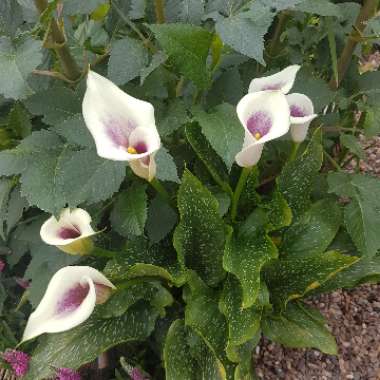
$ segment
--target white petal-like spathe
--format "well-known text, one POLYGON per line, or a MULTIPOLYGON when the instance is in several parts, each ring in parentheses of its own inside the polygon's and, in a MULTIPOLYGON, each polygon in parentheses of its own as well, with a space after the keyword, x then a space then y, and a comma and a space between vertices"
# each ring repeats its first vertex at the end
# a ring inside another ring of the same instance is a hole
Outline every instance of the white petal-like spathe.
POLYGON ((297 72, 299 71, 300 67, 299 65, 292 65, 275 74, 269 76, 258 78, 253 79, 250 84, 248 92, 251 93, 260 91, 273 90, 278 90, 285 94, 286 94, 290 91, 294 84, 297 72))
POLYGON ((160 141, 155 124, 154 109, 151 103, 134 98, 121 90, 112 82, 97 73, 89 71, 87 81, 87 89, 83 100, 82 109, 85 122, 87 127, 94 138, 98 155, 104 158, 119 161, 128 161, 147 156, 159 149, 160 141), (150 130, 150 134, 144 134, 145 138, 148 138, 150 142, 148 151, 136 154, 128 152, 128 148, 136 148, 130 143, 131 135, 135 130, 142 128, 145 130, 150 130))
POLYGON ((96 302, 96 286, 99 285, 112 289, 116 288, 104 275, 95 269, 87 266, 69 266, 61 269, 54 274, 40 303, 36 309, 30 316, 27 322, 22 341, 30 340, 44 333, 53 333, 65 331, 77 326, 87 320, 94 310, 96 302), (82 298, 72 292, 78 287, 82 287, 82 298))
POLYGON ((53 216, 46 220, 42 226, 40 232, 41 239, 47 244, 58 246, 65 246, 79 240, 97 234, 90 225, 91 221, 91 216, 84 210, 79 208, 71 209, 67 208, 62 211, 58 220, 53 216))
POLYGON ((318 115, 314 113, 314 107, 312 102, 310 98, 303 94, 295 93, 286 96, 290 109, 291 113, 290 122, 291 122, 290 129, 291 135, 294 142, 299 143, 305 140, 308 132, 309 126, 313 119, 315 119, 318 115))
POLYGON ((242 150, 237 154, 235 158, 238 165, 244 167, 250 167, 256 164, 259 160, 263 149, 264 143, 284 135, 288 132, 290 123, 290 110, 285 95, 279 91, 262 91, 260 92, 247 94, 241 99, 236 108, 238 117, 245 130, 245 135, 244 144, 242 150), (269 123, 268 130, 263 133, 261 138, 255 138, 252 134, 248 127, 248 121, 255 115, 261 115, 265 117, 269 123))

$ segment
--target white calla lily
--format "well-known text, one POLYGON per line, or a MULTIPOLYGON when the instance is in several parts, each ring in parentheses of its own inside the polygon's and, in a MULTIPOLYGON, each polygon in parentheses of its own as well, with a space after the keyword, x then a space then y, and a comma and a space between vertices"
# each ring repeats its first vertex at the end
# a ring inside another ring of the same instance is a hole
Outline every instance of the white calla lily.
POLYGON ((299 71, 300 67, 299 65, 292 65, 275 74, 269 76, 258 78, 253 79, 250 84, 248 92, 251 93, 270 90, 271 91, 276 90, 280 91, 285 94, 286 94, 290 91, 294 84, 297 72, 299 71))
POLYGON ((41 238, 46 244, 55 246, 66 253, 84 255, 89 254, 93 248, 93 244, 89 236, 95 235, 96 233, 91 226, 91 216, 84 210, 79 208, 73 209, 66 208, 61 212, 58 221, 55 216, 52 216, 41 225, 40 234, 41 238))
POLYGON ((306 138, 309 126, 313 119, 315 119, 318 115, 314 113, 314 107, 312 102, 310 98, 303 94, 293 93, 286 96, 290 109, 290 130, 292 138, 294 142, 299 143, 303 142, 306 138))
MULTIPOLYGON (((82 109, 83 115, 86 125, 95 141, 97 152, 99 156, 110 160, 136 162, 131 165, 132 169, 141 165, 147 165, 147 156, 152 163, 150 174, 154 173, 154 154, 160 147, 160 138, 155 124, 154 109, 151 103, 137 99, 125 93, 109 80, 93 71, 89 71, 87 79, 87 89, 83 100, 82 109), (137 159, 141 164, 136 163, 137 159)), ((148 176, 141 171, 136 174, 148 180, 148 176)))
POLYGON ((87 266, 67 266, 56 272, 50 281, 46 291, 41 301, 35 311, 30 315, 24 332, 22 341, 26 341, 34 338, 44 333, 55 333, 69 330, 79 325, 89 318, 93 311, 97 303, 104 303, 115 287, 104 275, 95 269, 87 266))
POLYGON ((260 91, 262 92, 251 93, 247 94, 241 99, 236 108, 238 117, 245 130, 245 138, 242 150, 236 155, 235 159, 238 165, 242 167, 250 167, 254 165, 259 161, 263 149, 264 143, 279 137, 287 133, 290 125, 290 110, 285 95, 279 91, 260 91))

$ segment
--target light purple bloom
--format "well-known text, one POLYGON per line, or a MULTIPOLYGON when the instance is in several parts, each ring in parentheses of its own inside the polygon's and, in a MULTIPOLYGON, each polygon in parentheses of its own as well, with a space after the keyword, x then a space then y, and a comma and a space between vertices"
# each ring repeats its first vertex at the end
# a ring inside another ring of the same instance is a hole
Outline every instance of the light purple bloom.
POLYGON ((28 371, 30 358, 29 355, 21 351, 13 350, 7 350, 6 352, 2 354, 3 359, 10 365, 14 372, 17 377, 21 377, 25 375, 28 371))
POLYGON ((59 368, 57 371, 56 376, 56 380, 81 380, 81 378, 80 374, 76 371, 72 369, 68 368, 59 368))

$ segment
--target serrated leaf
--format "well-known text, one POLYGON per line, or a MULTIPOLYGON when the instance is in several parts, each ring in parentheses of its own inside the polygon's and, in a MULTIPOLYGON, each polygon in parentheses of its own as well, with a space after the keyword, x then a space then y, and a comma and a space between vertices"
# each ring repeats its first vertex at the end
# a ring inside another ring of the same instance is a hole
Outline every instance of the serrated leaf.
POLYGON ((281 246, 281 251, 288 256, 307 256, 324 252, 328 248, 338 231, 342 222, 342 211, 336 198, 326 198, 314 203, 309 210, 298 219, 295 224, 291 225, 284 234, 283 243, 281 246))
POLYGON ((0 28, 1 32, 10 36, 14 37, 18 28, 23 22, 23 11, 20 5, 17 1, 9 0, 2 0, 0 3, 0 28))
POLYGON ((148 54, 146 49, 140 41, 125 36, 123 39, 118 40, 112 45, 110 57, 108 65, 108 76, 111 81, 118 85, 122 85, 130 81, 140 75, 141 70, 145 67, 148 61, 148 54))
POLYGON ((13 185, 12 180, 4 178, 0 178, 0 236, 4 241, 6 237, 5 234, 5 225, 7 209, 9 196, 13 185))
POLYGON ((263 265, 278 255, 276 247, 269 238, 262 230, 258 230, 256 234, 245 234, 233 235, 231 230, 227 240, 223 260, 223 266, 225 270, 235 275, 238 279, 242 287, 243 292, 242 299, 242 303, 241 307, 245 309, 253 306, 258 296, 260 287, 260 275, 263 265))
POLYGON ((280 310, 285 309, 287 304, 290 300, 303 297, 312 290, 317 288, 341 271, 349 267, 353 264, 358 261, 357 257, 344 255, 336 251, 331 251, 323 253, 300 257, 296 256, 277 260, 270 262, 264 269, 265 279, 270 291, 272 303, 280 310))
POLYGON ((284 196, 292 210, 294 216, 297 217, 305 211, 310 206, 310 196, 312 189, 313 183, 321 167, 323 158, 323 149, 321 143, 321 132, 319 128, 314 133, 311 140, 303 154, 299 156, 293 161, 288 163, 283 169, 281 174, 277 180, 279 190, 284 196))
POLYGON ((168 109, 164 117, 158 123, 158 129, 160 136, 165 137, 170 135, 174 132, 180 128, 190 120, 187 114, 186 104, 182 101, 177 99, 169 104, 168 109))
POLYGON ((202 133, 201 128, 195 124, 191 124, 186 126, 185 133, 186 131, 186 136, 190 144, 202 162, 206 167, 217 184, 227 193, 232 194, 232 191, 228 183, 229 181, 226 167, 224 163, 221 159, 215 152, 202 133))
POLYGON ((20 186, 16 186, 10 194, 7 210, 6 217, 6 230, 7 236, 21 218, 24 210, 28 208, 28 204, 25 198, 21 196, 20 191, 20 186))
POLYGON ((110 217, 113 228, 121 235, 126 237, 132 235, 138 236, 143 234, 147 217, 147 204, 146 185, 141 185, 135 183, 127 190, 118 195, 118 197, 114 206, 110 217))
POLYGON ((146 339, 150 334, 154 328, 155 323, 159 311, 143 302, 140 302, 128 309, 126 313, 120 317, 106 319, 102 319, 96 312, 84 323, 66 332, 61 333, 44 335, 40 340, 40 343, 32 354, 32 358, 30 362, 28 374, 25 376, 25 380, 41 380, 53 376, 57 368, 77 368, 96 359, 101 353, 118 344, 131 341, 140 341, 146 339))
POLYGON ((21 104, 17 102, 9 113, 7 120, 8 127, 18 136, 24 138, 31 134, 32 127, 30 119, 30 115, 21 104))
POLYGON ((166 148, 162 147, 157 153, 155 157, 156 165, 157 167, 156 178, 162 181, 170 181, 176 183, 180 183, 180 180, 178 176, 177 167, 172 156, 171 156, 166 148))
POLYGON ((204 14, 205 0, 167 0, 165 3, 165 11, 166 19, 170 22, 181 22, 195 25, 199 25, 201 23, 202 17, 204 14))
POLYGON ((210 74, 206 62, 212 39, 212 34, 205 29, 195 26, 183 24, 164 24, 160 25, 149 25, 156 38, 166 53, 171 59, 180 73, 195 83, 199 88, 203 89, 208 87, 210 79, 210 74))
POLYGON ((31 38, 25 39, 17 44, 13 44, 10 38, 4 36, 0 38, 0 71, 2 74, 0 80, 0 93, 7 98, 18 99, 22 99, 33 94, 34 93, 27 81, 28 77, 35 68, 41 63, 42 57, 41 49, 42 43, 31 38))
POLYGON ((149 66, 142 68, 140 72, 140 85, 142 85, 147 77, 156 69, 167 60, 168 57, 161 50, 153 55, 152 59, 149 65, 149 66))
POLYGON ((208 285, 215 286, 224 278, 225 274, 222 264, 226 229, 224 223, 219 214, 219 206, 218 202, 207 189, 203 186, 201 182, 188 171, 185 171, 182 178, 182 182, 177 195, 180 218, 180 222, 175 231, 173 239, 173 243, 178 255, 178 259, 181 264, 186 267, 195 270, 198 274, 208 285))
POLYGON ((66 87, 60 86, 55 86, 37 93, 27 99, 24 104, 33 115, 43 115, 43 121, 47 124, 54 126, 59 123, 64 121, 71 117, 81 113, 81 106, 82 100, 80 94, 74 92, 66 87), (41 99, 45 99, 42 103, 41 99))
POLYGON ((290 303, 284 313, 279 316, 269 316, 262 321, 263 334, 271 340, 292 348, 316 348, 325 353, 332 355, 337 355, 337 346, 334 338, 324 325, 319 319, 315 319, 309 310, 308 306, 290 303))
POLYGON ((365 153, 358 140, 355 136, 347 134, 341 134, 340 137, 340 143, 359 158, 364 159, 365 157, 365 153))
POLYGON ((169 329, 166 337, 164 351, 164 360, 166 380, 194 380, 203 379, 226 380, 226 375, 224 367, 198 335, 184 324, 184 320, 175 320, 172 324, 169 329))
POLYGON ((238 119, 237 118, 235 108, 227 103, 224 103, 215 108, 210 114, 203 111, 196 112, 194 116, 195 120, 200 124, 203 133, 210 143, 213 148, 223 160, 229 171, 235 160, 235 155, 240 151, 243 144, 244 136, 244 132, 238 119))
POLYGON ((151 202, 149 206, 147 223, 146 226, 147 234, 151 243, 156 243, 160 241, 166 237, 170 233, 174 227, 176 223, 178 218, 176 213, 158 194, 151 202))

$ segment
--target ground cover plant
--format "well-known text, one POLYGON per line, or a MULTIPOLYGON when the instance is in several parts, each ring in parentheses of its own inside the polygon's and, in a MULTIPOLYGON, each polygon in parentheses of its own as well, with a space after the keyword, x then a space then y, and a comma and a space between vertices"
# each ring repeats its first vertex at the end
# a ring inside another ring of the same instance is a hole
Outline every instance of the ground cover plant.
POLYGON ((308 0, 152 0, 2 0, 0 4, 0 265, 0 328, 1 374, 4 378, 76 380, 101 378, 143 380, 256 379, 252 353, 262 336, 291 348, 313 347, 331 355, 338 354, 335 341, 320 313, 303 302, 306 297, 380 280, 380 181, 374 176, 343 171, 347 163, 365 156, 358 136, 369 138, 380 134, 380 21, 378 0, 348 1, 308 0))

